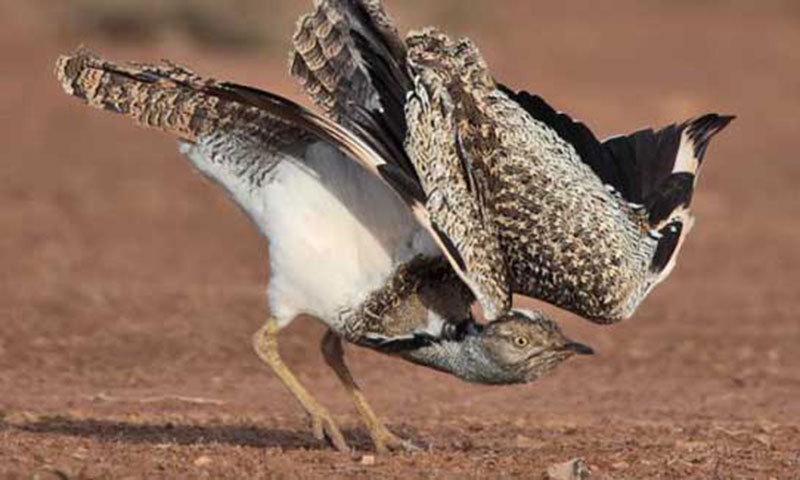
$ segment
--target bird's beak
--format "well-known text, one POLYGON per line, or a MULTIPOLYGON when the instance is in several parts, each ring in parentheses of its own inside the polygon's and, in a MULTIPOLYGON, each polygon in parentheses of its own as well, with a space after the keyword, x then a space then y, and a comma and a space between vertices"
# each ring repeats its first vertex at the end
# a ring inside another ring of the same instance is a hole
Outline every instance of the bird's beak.
POLYGON ((570 351, 578 354, 585 355, 594 355, 594 350, 587 345, 577 342, 569 341, 562 346, 561 349, 566 351, 570 351))

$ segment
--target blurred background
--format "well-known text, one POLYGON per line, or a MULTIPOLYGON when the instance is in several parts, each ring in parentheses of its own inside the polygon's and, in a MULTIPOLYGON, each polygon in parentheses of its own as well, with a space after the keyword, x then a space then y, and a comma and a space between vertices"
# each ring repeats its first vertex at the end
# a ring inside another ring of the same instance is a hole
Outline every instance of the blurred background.
MULTIPOLYGON (((390 0, 386 4, 403 31, 432 24, 475 40, 499 81, 543 95, 553 106, 583 120, 601 137, 674 122, 710 111, 739 115, 737 120, 711 143, 693 204, 698 221, 669 280, 655 290, 630 322, 602 328, 561 312, 555 313, 571 336, 597 347, 598 356, 570 361, 553 376, 531 386, 507 388, 478 387, 360 349, 349 349, 354 374, 389 426, 440 452, 412 460, 386 459, 384 473, 408 474, 432 467, 439 472, 538 472, 548 462, 580 455, 597 471, 621 478, 645 478, 666 472, 674 476, 780 475, 800 465, 800 217, 798 138, 800 131, 800 3, 793 0, 593 1, 390 0)), ((56 57, 82 45, 112 59, 150 61, 167 58, 209 75, 266 89, 306 102, 287 74, 288 49, 297 16, 310 9, 311 1, 114 0, 0 1, 0 401, 0 472, 33 472, 54 465, 73 473, 88 465, 112 475, 174 472, 184 455, 191 469, 198 454, 228 458, 226 475, 245 475, 267 459, 275 469, 318 475, 350 464, 325 450, 317 453, 295 402, 250 352, 250 336, 267 316, 264 288, 268 278, 265 243, 224 193, 191 169, 168 136, 136 128, 126 119, 90 109, 63 94, 51 71, 56 57), (206 404, 165 398, 206 398, 206 404)), ((363 445, 368 445, 337 379, 323 364, 316 348, 322 328, 308 320, 295 322, 282 337, 282 350, 290 365, 363 445)))

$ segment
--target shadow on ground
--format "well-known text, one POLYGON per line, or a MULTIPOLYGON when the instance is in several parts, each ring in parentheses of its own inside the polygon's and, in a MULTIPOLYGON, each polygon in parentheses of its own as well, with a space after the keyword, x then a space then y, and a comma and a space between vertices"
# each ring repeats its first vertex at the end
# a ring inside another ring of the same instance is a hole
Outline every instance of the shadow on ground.
MULTIPOLYGON (((244 447, 317 450, 330 448, 323 442, 318 441, 309 433, 280 429, 263 428, 246 424, 218 425, 188 425, 171 422, 146 424, 118 421, 90 419, 74 419, 62 416, 52 416, 25 423, 6 424, 1 427, 15 429, 31 433, 44 434, 57 434, 98 439, 102 441, 124 442, 134 444, 160 444, 169 443, 187 445, 221 444, 244 447)), ((367 433, 357 430, 343 432, 351 445, 361 448, 369 447, 370 441, 367 433)))

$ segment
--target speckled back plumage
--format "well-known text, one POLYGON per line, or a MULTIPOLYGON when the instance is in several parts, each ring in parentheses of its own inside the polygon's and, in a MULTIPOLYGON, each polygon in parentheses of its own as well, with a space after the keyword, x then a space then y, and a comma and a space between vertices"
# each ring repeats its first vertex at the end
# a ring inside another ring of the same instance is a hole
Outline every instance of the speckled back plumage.
POLYGON ((343 336, 351 342, 387 351, 394 350, 400 344, 440 337, 447 321, 454 324, 471 318, 470 306, 475 301, 472 293, 460 280, 445 259, 441 257, 429 258, 418 257, 401 265, 391 274, 382 287, 372 292, 354 308, 342 311, 343 336))
POLYGON ((315 63, 315 68, 292 68, 314 100, 335 117, 389 146, 383 149, 387 162, 398 169, 405 182, 419 182, 429 227, 458 273, 472 290, 490 320, 508 311, 512 292, 537 297, 602 324, 629 317, 649 291, 669 274, 693 220, 688 210, 698 169, 709 140, 733 118, 711 114, 657 131, 647 130, 601 142, 583 125, 552 109, 541 98, 497 84, 476 47, 468 40, 453 41, 433 28, 411 34, 403 41, 377 1, 329 0, 317 2, 317 12, 301 21, 295 38, 294 65, 315 63), (325 84, 332 77, 324 94, 309 85, 325 84), (395 144, 398 136, 403 138, 401 149, 395 144))
MULTIPOLYGON (((507 265, 510 288, 569 309, 591 319, 617 318, 626 315, 646 282, 647 268, 657 242, 641 233, 646 230, 643 217, 605 186, 589 167, 578 158, 573 148, 550 128, 535 120, 497 88, 481 56, 469 40, 454 42, 435 30, 427 30, 408 38, 410 63, 422 80, 416 90, 437 91, 438 102, 431 101, 430 111, 448 111, 454 127, 446 136, 438 130, 426 129, 432 139, 443 138, 441 144, 462 145, 461 156, 470 166, 463 170, 455 156, 449 161, 450 170, 463 177, 464 170, 480 184, 472 190, 482 192, 483 218, 489 218, 507 265)), ((413 97, 408 106, 410 129, 409 146, 419 141, 412 134, 421 131, 413 126, 416 103, 413 97)), ((429 147, 425 149, 410 149, 415 162, 432 163, 428 158, 415 154, 437 149, 429 147)))

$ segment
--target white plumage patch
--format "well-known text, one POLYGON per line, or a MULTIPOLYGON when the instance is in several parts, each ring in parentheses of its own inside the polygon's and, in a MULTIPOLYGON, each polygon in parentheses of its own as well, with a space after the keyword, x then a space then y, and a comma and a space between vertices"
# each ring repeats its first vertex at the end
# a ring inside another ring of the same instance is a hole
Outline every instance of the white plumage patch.
POLYGON ((398 265, 418 255, 434 256, 440 254, 432 238, 416 221, 406 205, 381 181, 332 147, 322 143, 311 144, 302 153, 303 159, 285 158, 277 164, 266 182, 255 188, 244 179, 231 173, 231 168, 212 156, 207 144, 202 142, 183 149, 199 169, 222 184, 237 202, 252 218, 269 241, 271 278, 268 293, 272 314, 283 327, 296 316, 305 313, 319 318, 337 330, 341 309, 356 306, 372 291, 380 287, 398 265))
POLYGON ((682 133, 679 147, 673 167, 672 174, 684 172, 696 175, 699 165, 699 160, 695 153, 695 146, 693 141, 689 137, 688 131, 685 128, 682 133))

